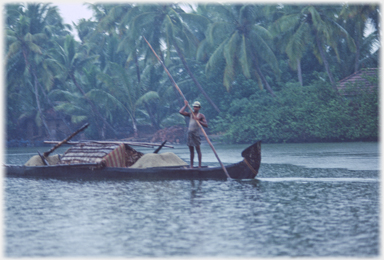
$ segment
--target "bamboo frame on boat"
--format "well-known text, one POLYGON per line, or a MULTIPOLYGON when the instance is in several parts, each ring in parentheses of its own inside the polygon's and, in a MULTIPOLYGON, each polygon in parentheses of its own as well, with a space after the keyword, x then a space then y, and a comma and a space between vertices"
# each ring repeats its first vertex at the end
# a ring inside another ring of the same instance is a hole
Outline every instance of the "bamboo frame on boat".
MULTIPOLYGON (((104 144, 109 144, 107 143, 116 144, 126 144, 132 146, 136 146, 152 148, 159 146, 162 144, 154 143, 137 142, 121 141, 96 141, 88 140, 86 141, 69 141, 65 143, 68 144, 72 145, 80 143, 89 142, 104 144)), ((61 142, 59 141, 44 141, 44 143, 49 144, 56 144, 61 142)), ((173 146, 169 145, 164 145, 164 147, 170 148, 174 148, 173 146)))

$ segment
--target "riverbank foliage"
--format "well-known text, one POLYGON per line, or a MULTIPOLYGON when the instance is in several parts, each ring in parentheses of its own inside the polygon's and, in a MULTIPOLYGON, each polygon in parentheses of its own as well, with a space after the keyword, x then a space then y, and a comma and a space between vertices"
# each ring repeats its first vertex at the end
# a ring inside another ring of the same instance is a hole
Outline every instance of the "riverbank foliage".
POLYGON ((301 86, 297 83, 287 84, 283 90, 279 92, 277 98, 273 98, 265 92, 257 91, 248 97, 234 98, 230 103, 224 116, 219 116, 213 123, 218 131, 226 132, 223 140, 233 143, 248 143, 254 140, 262 140, 273 143, 278 142, 321 142, 344 141, 377 141, 379 120, 378 107, 378 90, 370 92, 362 91, 352 99, 347 99, 338 95, 330 85, 323 82, 318 81, 308 86, 301 86))
POLYGON ((363 86, 352 86, 356 91, 351 95, 340 95, 337 89, 338 81, 360 70, 378 67, 380 46, 379 36, 380 20, 379 6, 372 4, 299 5, 251 4, 203 4, 187 5, 165 3, 151 4, 118 3, 114 4, 86 4, 93 12, 93 18, 83 19, 72 25, 64 24, 57 7, 47 3, 5 4, 5 19, 6 131, 8 140, 26 140, 61 139, 88 121, 90 125, 84 133, 86 139, 110 139, 135 137, 174 125, 185 125, 185 119, 177 113, 184 102, 170 82, 167 75, 145 42, 145 37, 167 67, 188 101, 199 100, 210 125, 208 132, 222 136, 221 140, 233 143, 249 143, 259 139, 265 142, 373 141, 378 140, 378 78, 372 78, 373 90, 363 86))

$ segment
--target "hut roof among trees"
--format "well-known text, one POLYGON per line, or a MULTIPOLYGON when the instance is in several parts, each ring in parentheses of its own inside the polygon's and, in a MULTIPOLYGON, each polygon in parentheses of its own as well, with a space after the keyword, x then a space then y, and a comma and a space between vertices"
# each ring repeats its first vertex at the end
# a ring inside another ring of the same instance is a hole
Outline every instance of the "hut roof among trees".
POLYGON ((341 95, 357 95, 360 91, 364 91, 368 90, 368 91, 372 92, 373 90, 377 85, 378 73, 378 69, 376 68, 368 68, 366 69, 362 69, 339 81, 337 86, 338 90, 341 95))

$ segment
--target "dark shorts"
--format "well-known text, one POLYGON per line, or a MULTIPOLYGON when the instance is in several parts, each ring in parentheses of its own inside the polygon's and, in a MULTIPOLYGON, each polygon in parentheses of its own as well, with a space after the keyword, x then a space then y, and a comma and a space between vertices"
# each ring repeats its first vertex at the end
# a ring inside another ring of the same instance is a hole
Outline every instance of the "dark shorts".
POLYGON ((188 146, 192 146, 197 147, 195 146, 200 146, 201 142, 200 134, 197 130, 197 132, 188 132, 188 136, 187 143, 188 146))

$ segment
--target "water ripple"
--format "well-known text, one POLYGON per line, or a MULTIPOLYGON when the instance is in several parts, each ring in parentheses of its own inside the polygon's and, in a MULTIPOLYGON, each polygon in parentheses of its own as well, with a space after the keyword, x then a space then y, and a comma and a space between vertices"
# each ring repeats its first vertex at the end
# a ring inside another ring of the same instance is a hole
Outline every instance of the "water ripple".
POLYGON ((308 178, 292 177, 289 177, 285 178, 256 178, 261 181, 278 182, 285 182, 289 181, 296 182, 378 182, 379 180, 380 179, 368 178, 308 178))
MULTIPOLYGON (((5 178, 4 183, 4 253, 6 257, 202 257, 379 257, 380 172, 376 170, 358 170, 319 168, 308 168, 283 163, 277 158, 271 164, 263 162, 257 180, 223 181, 192 181, 186 180, 162 181, 68 181, 49 179, 5 178)), ((332 149, 332 156, 344 156, 342 150, 332 149)), ((279 151, 264 146, 267 156, 279 151)), ((347 155, 353 156, 352 149, 358 145, 353 145, 347 155)), ((301 156, 312 153, 300 150, 301 156)), ((238 161, 230 154, 231 159, 238 161)))

